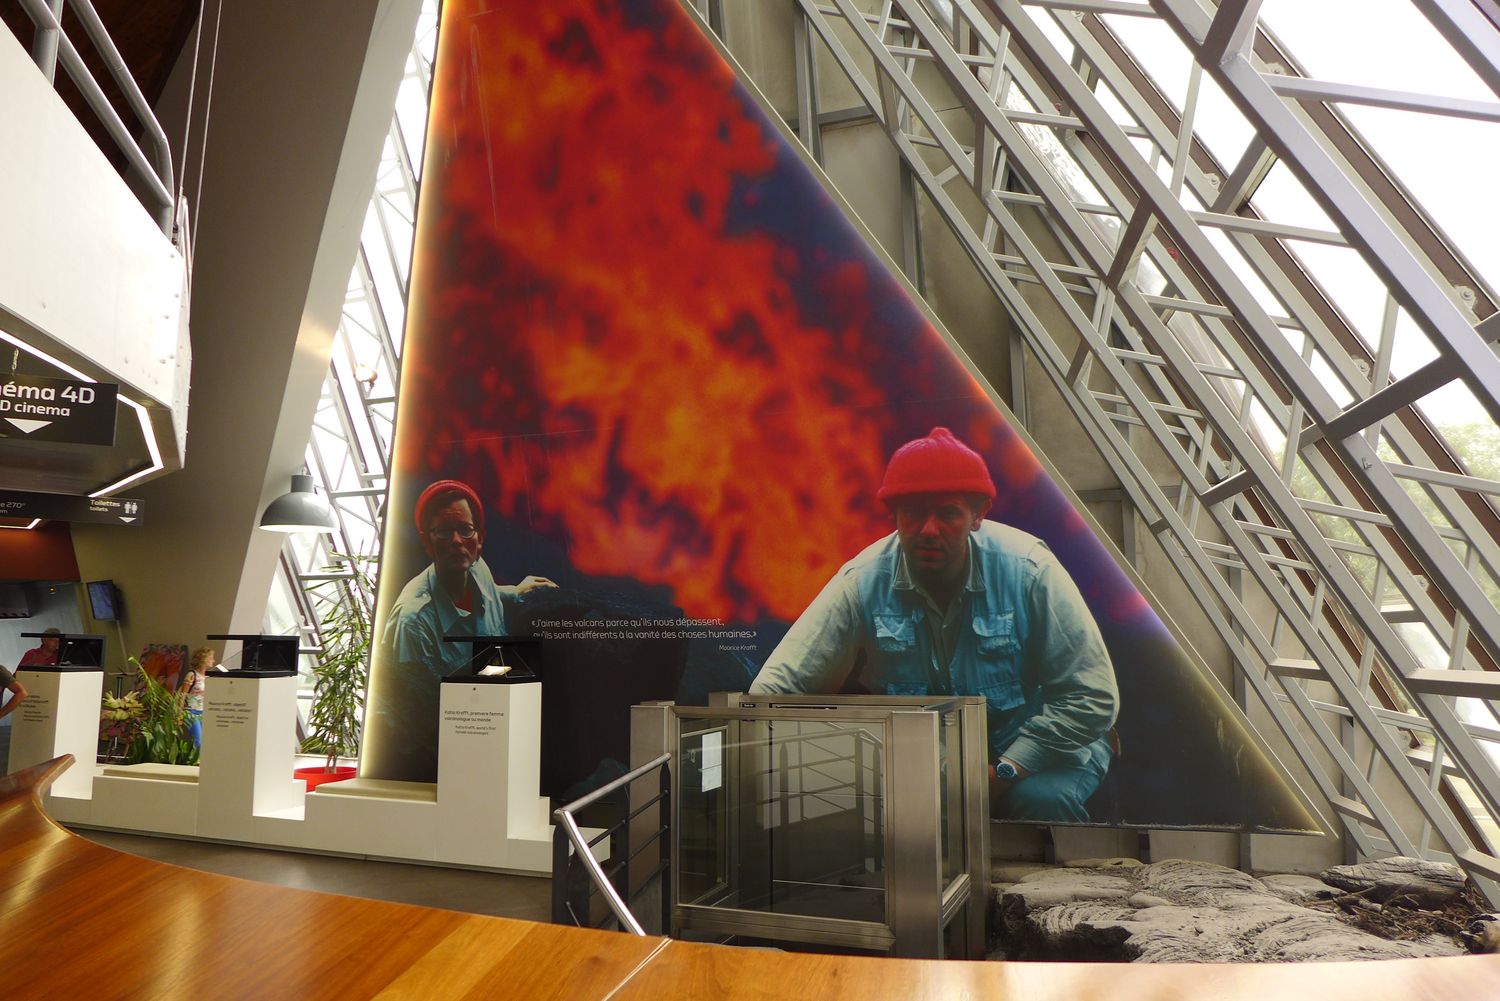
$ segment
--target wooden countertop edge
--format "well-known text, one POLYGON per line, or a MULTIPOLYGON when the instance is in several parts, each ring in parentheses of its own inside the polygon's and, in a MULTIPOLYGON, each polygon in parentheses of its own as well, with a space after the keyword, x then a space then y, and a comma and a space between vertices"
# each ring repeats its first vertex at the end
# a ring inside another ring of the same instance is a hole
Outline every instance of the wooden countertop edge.
MULTIPOLYGON (((948 962, 772 952, 621 935, 270 886, 128 856, 73 835, 46 814, 41 794, 74 760, 67 755, 0 778, 0 849, 11 862, 0 868, 0 898, 8 932, 0 938, 0 968, 26 974, 33 989, 78 989, 78 967, 119 962, 120 943, 85 931, 84 922, 108 922, 110 914, 79 914, 80 900, 93 912, 116 906, 115 924, 130 925, 155 902, 188 909, 222 899, 229 925, 255 919, 235 909, 252 900, 286 913, 285 921, 323 927, 337 921, 346 955, 327 961, 280 943, 273 970, 260 970, 270 947, 252 940, 235 959, 233 936, 218 936, 179 965, 173 987, 194 989, 196 997, 238 997, 250 984, 217 975, 237 963, 298 998, 540 997, 648 1001, 698 997, 724 1001, 783 998, 1006 999, 1245 1001, 1290 994, 1326 1001, 1500 1001, 1500 956, 1302 964, 1129 964, 948 962), (389 952, 384 933, 392 927, 422 928, 431 937, 389 952), (72 965, 52 963, 37 954, 41 942, 72 957, 72 965), (56 863, 27 872, 28 846, 56 863), (121 883, 133 879, 150 889, 121 890, 121 883)), ((120 996, 150 996, 123 989, 120 996)))

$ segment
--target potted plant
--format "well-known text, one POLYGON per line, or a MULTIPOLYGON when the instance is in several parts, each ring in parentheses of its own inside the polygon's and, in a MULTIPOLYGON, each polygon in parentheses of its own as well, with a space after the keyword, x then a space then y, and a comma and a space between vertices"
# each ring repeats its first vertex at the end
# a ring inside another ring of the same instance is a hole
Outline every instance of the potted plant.
POLYGON ((321 581, 307 590, 325 589, 319 597, 330 603, 319 632, 321 651, 313 668, 314 696, 308 719, 308 733, 301 746, 302 753, 325 755, 325 765, 295 770, 294 775, 305 780, 309 791, 321 783, 351 778, 357 773, 355 767, 338 765, 339 759, 358 754, 372 639, 375 588, 372 573, 377 556, 334 553, 335 563, 324 570, 342 575, 338 579, 321 581))
POLYGON ((122 696, 104 695, 101 713, 105 735, 111 739, 112 749, 117 741, 124 742, 124 757, 127 763, 197 764, 199 757, 199 748, 189 735, 186 691, 171 692, 149 671, 143 669, 135 656, 128 659, 137 679, 135 689, 122 696))
POLYGON ((126 760, 131 746, 139 732, 141 719, 144 711, 140 701, 140 692, 130 691, 120 695, 104 694, 101 712, 101 741, 105 748, 99 759, 100 763, 120 763, 126 760))

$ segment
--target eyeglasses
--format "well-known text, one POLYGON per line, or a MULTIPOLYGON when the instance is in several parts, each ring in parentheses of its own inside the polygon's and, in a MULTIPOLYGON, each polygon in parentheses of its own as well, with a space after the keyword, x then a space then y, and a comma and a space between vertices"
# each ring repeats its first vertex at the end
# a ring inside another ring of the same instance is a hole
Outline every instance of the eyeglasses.
POLYGON ((893 506, 897 522, 904 525, 917 525, 924 524, 930 516, 935 516, 939 523, 956 526, 964 524, 971 520, 973 516, 964 506, 950 503, 939 504, 905 501, 896 501, 893 506))
POLYGON ((445 540, 456 534, 460 540, 469 541, 477 535, 477 530, 473 525, 467 524, 442 526, 426 531, 428 538, 438 541, 445 540))

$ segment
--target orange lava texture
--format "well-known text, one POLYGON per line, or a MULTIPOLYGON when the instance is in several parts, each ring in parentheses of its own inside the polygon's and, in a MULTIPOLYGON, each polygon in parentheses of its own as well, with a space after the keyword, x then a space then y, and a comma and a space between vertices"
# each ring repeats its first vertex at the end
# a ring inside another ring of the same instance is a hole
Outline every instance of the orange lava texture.
POLYGON ((669 0, 615 3, 569 0, 532 4, 451 0, 445 7, 423 190, 398 427, 395 511, 405 512, 426 483, 445 475, 468 479, 494 510, 556 541, 580 573, 667 585, 687 614, 731 620, 794 619, 840 563, 891 527, 873 496, 893 447, 944 422, 986 454, 999 477, 1024 487, 1041 469, 943 342, 737 87, 732 71, 669 0), (788 214, 763 200, 789 200, 788 214))

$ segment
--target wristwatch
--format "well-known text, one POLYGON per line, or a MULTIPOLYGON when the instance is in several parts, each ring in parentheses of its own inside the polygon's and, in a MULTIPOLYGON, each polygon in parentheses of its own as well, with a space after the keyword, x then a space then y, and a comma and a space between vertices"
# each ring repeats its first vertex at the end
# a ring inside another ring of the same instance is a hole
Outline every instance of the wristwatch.
POLYGON ((998 779, 1013 783, 1017 781, 1019 777, 1019 773, 1015 765, 1003 758, 996 761, 994 768, 995 776, 998 779))

